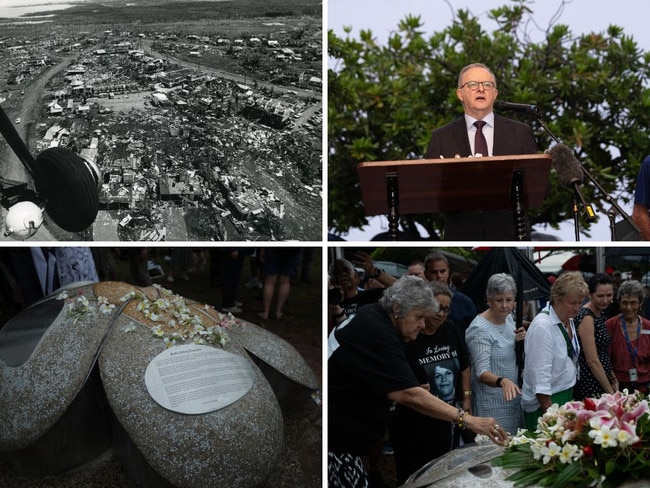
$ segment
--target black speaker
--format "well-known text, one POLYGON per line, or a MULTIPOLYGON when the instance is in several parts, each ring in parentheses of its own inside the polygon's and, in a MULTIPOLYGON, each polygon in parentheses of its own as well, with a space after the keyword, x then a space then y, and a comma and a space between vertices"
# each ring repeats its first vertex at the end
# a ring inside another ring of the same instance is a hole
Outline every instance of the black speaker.
POLYGON ((628 221, 624 219, 618 222, 614 225, 615 231, 616 241, 642 241, 640 234, 632 227, 628 221))

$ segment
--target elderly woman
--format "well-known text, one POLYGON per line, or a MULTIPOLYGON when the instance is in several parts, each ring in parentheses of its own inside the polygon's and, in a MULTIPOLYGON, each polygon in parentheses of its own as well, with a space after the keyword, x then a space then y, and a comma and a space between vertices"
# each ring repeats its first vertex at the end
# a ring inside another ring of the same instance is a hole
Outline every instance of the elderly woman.
POLYGON ((503 443, 507 437, 504 431, 498 428, 494 419, 475 417, 456 407, 441 400, 422 387, 410 365, 402 343, 413 341, 425 326, 425 318, 438 310, 439 306, 425 282, 416 277, 405 276, 388 288, 378 303, 361 307, 356 315, 338 325, 330 334, 328 348, 328 420, 328 478, 330 487, 367 486, 367 476, 362 459, 382 437, 390 421, 393 403, 403 404, 425 415, 453 423, 460 429, 468 428, 474 432, 486 435, 495 443, 503 443))
POLYGON ((525 358, 521 404, 523 409, 526 427, 530 430, 536 430, 537 420, 553 403, 563 404, 572 399, 573 391, 577 376, 577 361, 580 350, 573 319, 579 311, 582 303, 587 294, 588 288, 580 272, 566 272, 556 279, 551 288, 550 302, 533 320, 527 331, 524 346, 525 358))
POLYGON ((650 321, 638 315, 644 298, 644 291, 641 283, 635 280, 621 282, 617 295, 621 314, 606 321, 606 327, 611 337, 611 342, 609 350, 612 361, 613 372, 619 383, 619 389, 626 389, 630 392, 638 390, 647 395, 650 391, 650 321))
MULTIPOLYGON (((419 383, 432 394, 456 408, 471 412, 471 398, 469 368, 469 358, 464 338, 458 327, 448 319, 452 297, 452 293, 447 285, 435 281, 427 283, 438 303, 438 312, 427 315, 424 328, 415 340, 406 344, 406 355, 419 383)), ((397 405, 393 419, 389 429, 391 444, 393 448, 397 474, 397 485, 403 484, 410 474, 428 462, 458 447, 460 443, 461 432, 455 423, 421 414, 403 405, 397 405)))
POLYGON ((613 286, 611 277, 603 273, 597 273, 588 280, 589 300, 580 310, 574 321, 578 334, 580 349, 578 364, 580 373, 574 388, 574 399, 581 400, 600 397, 604 393, 614 393, 617 389, 617 382, 613 374, 609 351, 611 337, 605 325, 606 316, 605 311, 612 301, 613 293, 613 286))
POLYGON ((486 294, 488 308, 474 319, 466 331, 465 337, 471 357, 472 389, 474 396, 474 412, 478 415, 486 415, 494 417, 507 433, 514 435, 523 427, 520 399, 521 392, 517 383, 518 375, 515 347, 515 341, 524 340, 526 333, 523 327, 517 330, 512 314, 515 303, 516 285, 512 276, 504 273, 491 275, 487 283, 486 294))

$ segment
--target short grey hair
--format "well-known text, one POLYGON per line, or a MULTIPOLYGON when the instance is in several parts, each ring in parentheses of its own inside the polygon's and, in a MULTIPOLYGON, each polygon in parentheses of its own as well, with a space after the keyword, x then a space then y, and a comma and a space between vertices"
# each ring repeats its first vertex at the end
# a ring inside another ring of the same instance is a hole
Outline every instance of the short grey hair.
POLYGON ((434 296, 435 297, 439 295, 445 295, 452 299, 453 294, 450 288, 446 284, 436 281, 426 283, 431 290, 434 296))
POLYGON ((330 264, 329 269, 329 275, 332 276, 336 273, 337 268, 337 264, 345 267, 352 271, 353 273, 357 272, 355 267, 349 260, 342 258, 338 258, 330 264))
POLYGON ((443 261, 449 268, 449 262, 446 256, 439 252, 435 251, 430 253, 425 257, 424 264, 425 270, 427 270, 429 264, 438 261, 443 261))
POLYGON ((428 309, 435 313, 439 310, 439 304, 435 299, 431 290, 427 285, 427 283, 418 277, 406 275, 395 282, 388 288, 384 292, 382 297, 378 303, 387 313, 395 313, 396 316, 403 317, 411 311, 415 309, 428 309), (398 312, 394 310, 398 306, 398 312))
POLYGON ((618 289, 617 295, 617 299, 620 301, 623 296, 636 296, 639 298, 639 302, 642 303, 645 296, 644 289, 642 285, 639 281, 635 280, 628 280, 621 283, 618 289))
POLYGON ((472 63, 462 68, 459 74, 458 79, 458 88, 461 88, 462 84, 462 78, 465 73, 470 69, 475 68, 481 68, 486 70, 492 77, 496 86, 496 77, 493 72, 489 67, 482 63, 472 63))
POLYGON ((513 277, 506 273, 499 273, 491 275, 488 280, 486 290, 486 297, 489 298, 499 294, 511 292, 516 296, 517 289, 515 281, 513 277))

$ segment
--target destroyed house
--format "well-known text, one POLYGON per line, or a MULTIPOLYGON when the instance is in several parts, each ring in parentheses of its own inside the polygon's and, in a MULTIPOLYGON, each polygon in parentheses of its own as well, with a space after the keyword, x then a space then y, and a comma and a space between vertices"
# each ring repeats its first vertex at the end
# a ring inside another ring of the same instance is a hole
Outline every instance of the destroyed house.
POLYGON ((242 110, 243 115, 250 120, 252 120, 264 125, 277 129, 282 129, 288 124, 289 118, 283 113, 275 113, 259 106, 251 105, 247 105, 242 110))
POLYGON ((161 200, 180 200, 184 198, 192 200, 199 199, 202 195, 202 191, 198 181, 182 181, 185 179, 178 175, 172 176, 163 176, 159 178, 159 190, 161 200))

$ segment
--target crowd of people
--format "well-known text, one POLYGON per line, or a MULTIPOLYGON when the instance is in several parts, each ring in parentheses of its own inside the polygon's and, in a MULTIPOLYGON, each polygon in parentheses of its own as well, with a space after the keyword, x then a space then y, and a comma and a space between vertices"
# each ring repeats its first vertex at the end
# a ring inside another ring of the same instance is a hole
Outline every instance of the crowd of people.
POLYGON ((398 487, 426 463, 475 440, 477 433, 500 445, 523 428, 535 430, 540 416, 553 404, 590 398, 624 389, 650 393, 650 321, 643 316, 644 288, 636 279, 619 282, 607 273, 597 273, 585 280, 581 272, 565 272, 552 281, 548 300, 534 304, 530 321, 515 322, 517 283, 508 273, 495 273, 487 279, 484 308, 478 311, 473 301, 454 286, 448 259, 442 252, 432 252, 423 260, 412 261, 399 279, 376 267, 370 255, 358 251, 352 260, 341 258, 331 261, 329 277, 328 398, 328 478, 330 487, 370 487, 387 486, 378 470, 378 456, 387 445, 393 456, 398 487))
POLYGON ((93 282, 119 279, 144 287, 157 283, 173 289, 193 280, 203 272, 209 273, 209 284, 216 289, 214 303, 221 312, 238 314, 243 311, 244 304, 236 299, 242 288, 258 288, 260 304, 247 304, 259 310, 258 318, 262 320, 281 320, 287 317, 285 310, 292 284, 300 282, 311 283, 312 268, 316 247, 279 247, 255 248, 213 247, 207 248, 177 247, 163 248, 131 247, 123 248, 101 247, 4 247, 0 253, 0 298, 4 315, 10 317, 61 287, 78 282, 93 282), (246 261, 250 263, 251 279, 241 284, 242 269, 246 261), (118 274, 119 261, 124 261, 125 265, 118 274))

